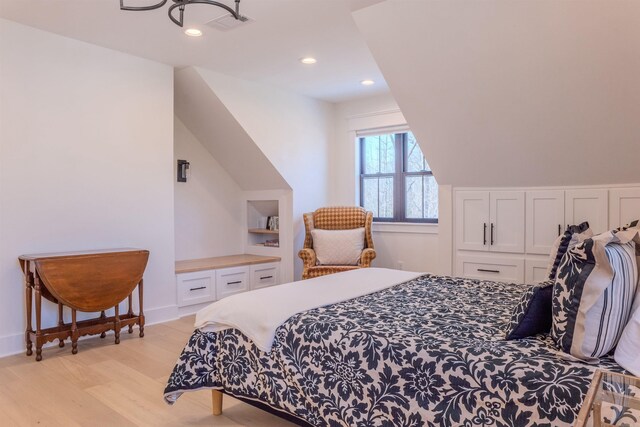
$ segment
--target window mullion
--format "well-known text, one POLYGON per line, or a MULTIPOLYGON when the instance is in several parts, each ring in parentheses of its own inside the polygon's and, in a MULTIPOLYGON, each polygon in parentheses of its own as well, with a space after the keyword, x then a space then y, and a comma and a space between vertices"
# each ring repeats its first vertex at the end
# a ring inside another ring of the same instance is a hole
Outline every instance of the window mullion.
POLYGON ((404 158, 404 134, 395 134, 395 159, 394 196, 394 221, 399 222, 403 222, 404 220, 405 199, 404 188, 404 175, 403 177, 405 159, 404 158))

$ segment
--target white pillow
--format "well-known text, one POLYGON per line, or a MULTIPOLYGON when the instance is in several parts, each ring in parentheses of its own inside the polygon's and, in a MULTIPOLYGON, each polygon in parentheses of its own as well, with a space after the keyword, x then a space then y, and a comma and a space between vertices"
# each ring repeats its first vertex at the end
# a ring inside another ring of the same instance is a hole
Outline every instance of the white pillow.
POLYGON ((318 264, 323 265, 357 265, 364 247, 365 228, 357 228, 346 230, 333 230, 315 229, 311 231, 313 243, 313 247, 316 254, 318 264))
MULTIPOLYGON (((624 329, 615 351, 614 358, 618 364, 636 376, 640 376, 640 284, 639 282, 634 299, 630 318, 624 329)), ((640 253, 640 244, 636 244, 636 258, 640 253)), ((629 231, 623 230, 622 233, 629 233, 629 231)), ((635 227, 638 227, 636 222, 635 227)))
POLYGON ((614 358, 618 364, 636 376, 640 376, 640 286, 636 294, 631 317, 624 329, 615 351, 614 358))

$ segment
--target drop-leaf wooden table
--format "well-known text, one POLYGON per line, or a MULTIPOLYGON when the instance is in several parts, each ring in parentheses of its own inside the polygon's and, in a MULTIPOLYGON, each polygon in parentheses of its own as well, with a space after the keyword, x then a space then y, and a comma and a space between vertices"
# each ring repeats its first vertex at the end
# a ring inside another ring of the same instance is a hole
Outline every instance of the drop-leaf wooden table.
POLYGON ((72 344, 72 353, 76 355, 78 338, 83 335, 100 334, 103 339, 108 331, 113 330, 115 334, 115 343, 119 344, 121 328, 128 326, 129 333, 133 333, 133 325, 139 325, 140 337, 144 337, 143 286, 143 277, 150 251, 138 249, 111 249, 109 250, 22 255, 19 259, 25 278, 26 319, 27 323, 25 337, 28 357, 33 354, 32 347, 35 342, 37 362, 42 359, 42 346, 46 343, 58 339, 60 347, 64 347, 64 340, 70 337, 72 344), (58 325, 42 329, 42 297, 58 305, 58 325), (100 312, 100 316, 89 320, 76 321, 77 311, 86 312, 100 312), (137 285, 140 311, 137 315, 133 313, 132 296, 137 285), (71 323, 64 323, 63 314, 64 305, 71 309, 71 323), (119 311, 119 303, 128 298, 128 312, 121 315, 119 311), (106 316, 105 311, 114 307, 114 316, 106 316), (32 325, 32 312, 35 307, 35 331, 32 325))

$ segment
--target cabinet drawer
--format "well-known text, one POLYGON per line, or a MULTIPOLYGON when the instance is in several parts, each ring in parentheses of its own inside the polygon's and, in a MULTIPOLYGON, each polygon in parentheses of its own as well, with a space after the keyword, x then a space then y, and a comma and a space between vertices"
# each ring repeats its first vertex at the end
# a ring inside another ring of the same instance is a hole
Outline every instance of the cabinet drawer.
POLYGON ((209 270, 205 271, 177 274, 176 278, 177 282, 178 302, 179 307, 207 302, 215 300, 216 280, 215 271, 209 270))
POLYGON ((251 280, 251 289, 257 289, 274 285, 279 284, 279 263, 266 263, 262 264, 252 265, 250 270, 251 280))
POLYGON ((249 289, 249 267, 233 267, 235 268, 222 269, 216 271, 216 279, 217 297, 220 299, 233 294, 246 291, 249 289))
POLYGON ((537 284, 549 279, 547 276, 548 261, 542 260, 537 260, 527 259, 525 262, 525 283, 530 284, 537 284))
POLYGON ((501 282, 520 283, 524 282, 524 259, 514 259, 487 257, 480 257, 458 256, 457 263, 457 274, 463 277, 501 282))

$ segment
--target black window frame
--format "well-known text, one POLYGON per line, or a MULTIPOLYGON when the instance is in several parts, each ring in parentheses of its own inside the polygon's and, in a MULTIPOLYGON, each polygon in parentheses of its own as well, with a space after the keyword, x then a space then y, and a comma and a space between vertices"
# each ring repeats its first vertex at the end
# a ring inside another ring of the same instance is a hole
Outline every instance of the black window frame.
POLYGON ((360 151, 360 206, 364 207, 364 179, 375 177, 379 178, 390 177, 393 179, 393 218, 373 217, 374 222, 401 223, 427 223, 438 224, 438 218, 406 218, 406 176, 434 176, 431 170, 427 171, 407 172, 408 137, 409 131, 399 132, 389 133, 381 132, 377 134, 362 136, 357 137, 360 151), (365 173, 365 150, 364 146, 365 138, 369 136, 376 136, 379 135, 394 135, 395 163, 395 173, 365 173))

